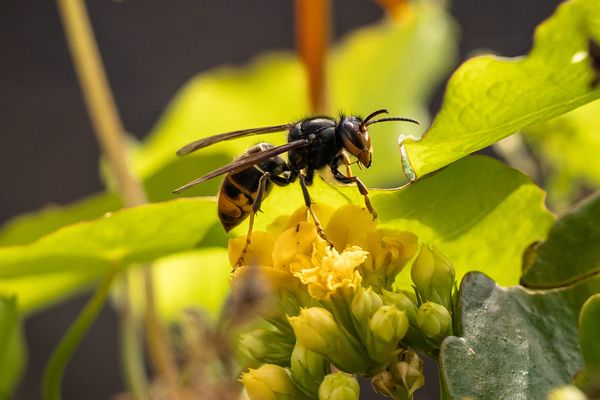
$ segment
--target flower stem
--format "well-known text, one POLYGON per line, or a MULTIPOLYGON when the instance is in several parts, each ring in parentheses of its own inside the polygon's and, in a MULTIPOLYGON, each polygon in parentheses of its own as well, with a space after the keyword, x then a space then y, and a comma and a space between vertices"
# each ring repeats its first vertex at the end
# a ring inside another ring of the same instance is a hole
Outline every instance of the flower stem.
MULTIPOLYGON (((63 22, 66 35, 84 97, 97 139, 101 147, 103 155, 107 158, 109 169, 117 184, 118 191, 122 195, 125 205, 129 207, 147 203, 146 195, 142 184, 133 174, 128 165, 125 132, 114 101, 85 6, 82 0, 58 0, 58 6, 63 22)), ((150 265, 143 267, 146 297, 146 325, 151 357, 155 369, 162 374, 171 393, 171 398, 177 398, 177 368, 165 333, 156 312, 154 291, 150 265)), ((142 364, 134 368, 132 363, 126 362, 130 381, 147 386, 142 364)), ((143 360, 143 355, 131 356, 141 351, 138 339, 132 340, 139 335, 134 332, 128 332, 129 338, 123 342, 133 346, 124 354, 138 360, 143 360)), ((121 311, 121 318, 128 319, 122 326, 133 330, 131 308, 127 304, 121 311)), ((147 392, 145 386, 133 390, 137 393, 147 392)), ((128 296, 124 296, 124 301, 128 302, 128 296)))

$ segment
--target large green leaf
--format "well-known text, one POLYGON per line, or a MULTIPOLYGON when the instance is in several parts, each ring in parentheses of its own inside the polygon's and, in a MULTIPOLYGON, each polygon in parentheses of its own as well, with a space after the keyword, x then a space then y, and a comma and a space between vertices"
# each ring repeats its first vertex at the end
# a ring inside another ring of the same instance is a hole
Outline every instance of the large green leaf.
POLYGON ((105 273, 111 265, 149 262, 159 257, 192 248, 201 241, 211 226, 215 203, 213 199, 203 198, 196 198, 146 205, 114 212, 92 221, 79 223, 57 230, 32 243, 0 248, 0 279, 5 279, 57 272, 74 271, 92 275, 105 273))
POLYGON ((440 361, 442 380, 449 398, 506 399, 543 399, 550 388, 570 383, 573 376, 584 364, 580 351, 577 324, 580 308, 589 296, 600 291, 600 277, 595 277, 560 290, 533 292, 518 286, 507 288, 500 287, 481 273, 470 273, 463 279, 460 290, 457 314, 458 336, 447 337, 441 346, 440 361))
MULTIPOLYGON (((468 271, 476 270, 483 271, 501 284, 517 284, 521 272, 519 267, 523 251, 531 242, 545 237, 554 220, 543 204, 544 194, 528 177, 490 158, 479 156, 472 156, 453 164, 417 185, 411 185, 403 192, 398 192, 396 196, 385 196, 385 200, 374 197, 374 204, 378 207, 384 227, 388 226, 415 232, 423 242, 433 244, 454 263, 458 279, 468 271)), ((406 268, 406 282, 410 282, 406 268)))
POLYGON ((600 97, 600 91, 593 87, 595 76, 588 54, 588 43, 591 37, 600 42, 600 3, 596 0, 571 0, 562 4, 553 16, 540 25, 536 31, 533 50, 524 58, 509 59, 492 56, 476 57, 464 63, 454 74, 448 84, 442 108, 422 140, 418 141, 410 139, 404 142, 404 149, 407 155, 405 169, 411 178, 420 177, 468 154, 491 144, 529 125, 555 117, 600 97))
POLYGON ((541 159, 548 174, 547 190, 552 204, 560 207, 565 204, 569 204, 571 199, 579 194, 580 187, 600 188, 600 136, 600 101, 593 102, 552 120, 531 126, 525 129, 525 138, 535 155, 541 159))
POLYGON ((545 242, 535 245, 529 249, 525 258, 524 271, 521 282, 525 287, 548 288, 563 286, 588 276, 600 273, 600 191, 572 211, 561 218, 551 229, 545 242))
POLYGON ((88 271, 54 271, 50 273, 44 273, 21 276, 5 279, 0 279, 0 295, 17 295, 19 302, 19 312, 25 315, 30 314, 35 311, 53 304, 77 294, 91 290, 96 283, 101 279, 102 275, 101 271, 92 272, 88 271))
POLYGON ((117 195, 110 194, 97 194, 68 206, 47 206, 39 211, 17 217, 7 222, 0 231, 0 246, 7 246, 27 243, 35 240, 63 226, 82 221, 99 217, 105 213, 121 207, 121 202, 117 195))
MULTIPOLYGON (((453 261, 459 277, 471 270, 481 270, 504 284, 515 284, 519 280, 521 255, 530 242, 543 239, 554 220, 553 216, 543 206, 543 192, 526 176, 492 159, 481 156, 472 156, 455 163, 431 176, 398 190, 371 190, 371 200, 378 214, 379 227, 411 231, 418 235, 421 241, 433 244, 453 261)), ((275 188, 263 204, 261 213, 256 218, 255 229, 264 229, 276 216, 288 214, 294 209, 303 205, 301 190, 297 183, 284 188, 275 188)), ((314 202, 337 207, 348 202, 363 205, 363 199, 355 187, 327 185, 318 178, 309 190, 314 202)), ((245 235, 246 224, 233 230, 237 235, 245 235)))
POLYGON ((21 330, 21 322, 17 310, 16 299, 13 297, 0 297, 0 398, 10 398, 23 371, 26 360, 25 346, 21 330))

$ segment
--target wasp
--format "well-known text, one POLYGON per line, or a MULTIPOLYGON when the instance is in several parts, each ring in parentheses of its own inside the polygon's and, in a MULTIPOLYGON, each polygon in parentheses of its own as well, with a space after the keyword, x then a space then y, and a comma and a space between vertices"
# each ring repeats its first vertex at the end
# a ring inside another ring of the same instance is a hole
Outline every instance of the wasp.
POLYGON ((177 155, 182 156, 219 142, 247 136, 287 131, 287 143, 278 147, 264 142, 253 146, 240 156, 231 162, 174 190, 176 194, 196 185, 224 174, 225 176, 218 195, 218 211, 220 220, 225 230, 229 231, 250 216, 248 231, 245 245, 235 265, 240 266, 248 249, 255 216, 260 209, 262 202, 270 192, 274 184, 280 186, 286 186, 298 180, 301 187, 305 204, 314 221, 319 235, 331 244, 311 207, 312 203, 308 188, 312 184, 315 171, 329 168, 335 180, 345 184, 355 184, 364 199, 365 205, 375 220, 377 215, 368 197, 368 189, 359 178, 351 174, 350 165, 356 163, 361 167, 369 168, 372 162, 372 142, 367 128, 373 124, 392 121, 401 121, 419 124, 415 119, 400 117, 387 117, 373 119, 379 115, 389 113, 384 108, 373 112, 363 119, 357 116, 347 116, 341 115, 339 119, 321 116, 307 118, 294 123, 241 130, 219 134, 198 140, 188 144, 177 151, 177 155), (346 165, 346 175, 339 171, 340 165, 346 165), (287 161, 279 156, 287 152, 287 161), (350 157, 356 157, 355 162, 350 163, 350 157))

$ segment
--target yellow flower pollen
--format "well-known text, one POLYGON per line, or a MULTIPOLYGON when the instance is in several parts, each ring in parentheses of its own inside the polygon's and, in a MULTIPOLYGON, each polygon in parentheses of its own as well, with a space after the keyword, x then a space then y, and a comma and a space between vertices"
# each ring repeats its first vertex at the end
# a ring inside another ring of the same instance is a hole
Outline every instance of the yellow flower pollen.
POLYGON ((302 283, 306 284, 310 295, 315 298, 319 299, 323 299, 327 298, 341 288, 355 288, 359 286, 361 281, 361 276, 356 268, 363 263, 367 257, 368 253, 357 246, 351 246, 340 253, 334 248, 329 246, 326 241, 319 237, 314 240, 312 255, 309 257, 304 254, 298 254, 295 259, 290 264, 290 270, 294 276, 298 277, 302 283))

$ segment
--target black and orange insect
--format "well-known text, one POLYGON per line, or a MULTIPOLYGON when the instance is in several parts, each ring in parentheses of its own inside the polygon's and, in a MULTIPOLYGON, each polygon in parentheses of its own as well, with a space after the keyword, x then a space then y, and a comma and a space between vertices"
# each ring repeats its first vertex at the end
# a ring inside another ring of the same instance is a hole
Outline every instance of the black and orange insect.
POLYGON ((250 215, 250 219, 246 243, 235 265, 240 266, 249 247, 255 214, 260 210, 261 203, 271 190, 273 185, 285 186, 299 179, 305 204, 314 221, 320 235, 327 240, 326 236, 311 207, 312 201, 307 187, 312 184, 315 171, 329 167, 335 180, 347 184, 354 183, 364 197, 365 205, 375 220, 377 215, 370 202, 367 188, 359 178, 350 174, 350 156, 356 157, 355 163, 366 168, 370 167, 372 160, 372 147, 371 138, 367 129, 372 124, 391 121, 403 121, 419 124, 415 120, 403 117, 388 117, 373 119, 378 115, 388 113, 384 108, 374 112, 363 119, 356 116, 341 116, 338 120, 328 117, 312 117, 294 123, 235 131, 212 136, 195 141, 178 150, 177 155, 182 156, 219 142, 252 135, 288 131, 288 143, 277 147, 267 143, 260 143, 250 148, 243 154, 230 163, 184 185, 172 192, 179 193, 191 187, 221 175, 226 174, 220 189, 218 199, 218 210, 220 219, 227 232, 239 224, 250 215), (345 176, 338 169, 343 163, 348 171, 345 176), (279 156, 284 153, 288 153, 288 161, 279 156))

